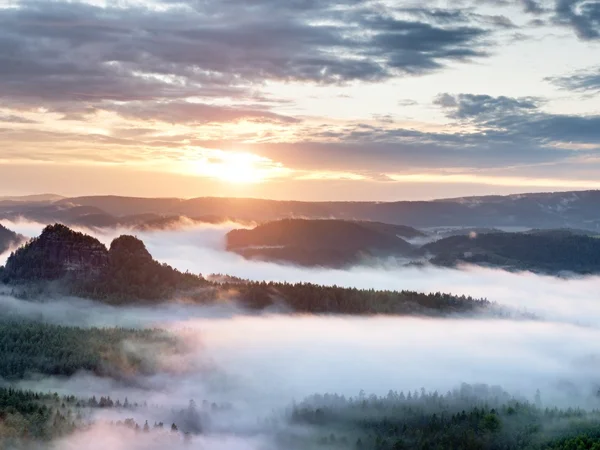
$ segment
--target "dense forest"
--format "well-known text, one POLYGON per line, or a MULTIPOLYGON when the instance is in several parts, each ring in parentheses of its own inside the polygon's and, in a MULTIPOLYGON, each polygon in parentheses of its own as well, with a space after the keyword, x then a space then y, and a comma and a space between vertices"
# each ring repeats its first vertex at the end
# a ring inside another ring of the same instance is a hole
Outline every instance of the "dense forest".
POLYGON ((279 221, 268 222, 260 225, 251 230, 241 229, 233 230, 227 234, 227 249, 250 259, 262 259, 286 262, 308 266, 317 266, 340 267, 355 264, 367 257, 380 256, 411 256, 416 254, 416 249, 402 238, 424 237, 423 233, 411 227, 374 222, 335 220, 284 219, 279 221))
POLYGON ((22 378, 29 374, 69 376, 83 370, 92 372, 98 375, 109 375, 115 377, 129 376, 139 373, 153 373, 156 369, 151 358, 143 358, 137 353, 128 349, 135 345, 153 345, 155 349, 162 348, 171 352, 177 351, 177 341, 163 331, 154 329, 133 330, 118 328, 85 328, 60 326, 34 322, 10 321, 1 321, 0 326, 0 378, 11 380, 22 378), (125 346, 125 341, 131 345, 125 346))
POLYGON ((108 252, 108 264, 98 278, 86 279, 73 283, 70 289, 71 293, 82 296, 112 302, 137 299, 146 300, 164 300, 179 292, 183 292, 206 285, 206 281, 201 277, 188 273, 183 273, 166 264, 162 264, 152 258, 142 241, 132 236, 121 236, 113 241, 108 252))
POLYGON ((294 406, 289 413, 291 423, 315 427, 314 439, 323 448, 338 448, 380 450, 416 449, 513 450, 530 449, 565 450, 596 449, 600 447, 600 411, 587 412, 579 409, 544 408, 539 390, 533 404, 526 400, 513 398, 499 388, 466 385, 445 394, 428 393, 424 390, 405 393, 392 391, 385 397, 367 396, 362 393, 357 397, 348 399, 335 395, 316 396, 294 406))
POLYGON ((37 443, 49 442, 54 439, 68 435, 76 431, 82 431, 94 424, 92 412, 99 409, 114 409, 126 416, 135 413, 139 416, 149 412, 156 414, 157 410, 167 418, 177 420, 177 422, 150 422, 146 420, 140 423, 132 418, 126 418, 122 420, 112 421, 107 425, 128 428, 138 433, 167 432, 178 434, 198 433, 202 431, 201 422, 207 418, 207 411, 214 411, 225 406, 203 402, 203 407, 197 407, 192 399, 188 407, 175 410, 167 410, 143 403, 131 402, 127 399, 112 399, 109 395, 84 399, 69 395, 60 396, 56 393, 43 393, 0 386, 0 448, 16 448, 26 450, 30 449, 37 443))
POLYGON ((318 314, 324 313, 362 315, 382 314, 401 315, 417 314, 430 315, 445 315, 463 313, 490 312, 494 311, 494 305, 486 300, 440 293, 425 294, 412 291, 393 291, 367 290, 334 286, 329 287, 308 283, 247 282, 233 281, 215 285, 210 289, 205 289, 192 296, 197 301, 215 301, 226 292, 245 306, 255 309, 261 309, 273 306, 286 307, 295 312, 318 314))
POLYGON ((16 246, 23 242, 25 238, 0 224, 0 253, 3 253, 8 250, 12 247, 16 246))
POLYGON ((23 297, 34 297, 47 294, 43 283, 53 282, 53 290, 58 282, 63 293, 94 299, 113 304, 128 304, 139 301, 152 302, 167 301, 175 297, 185 297, 199 303, 214 303, 226 298, 253 309, 262 309, 272 306, 282 307, 293 312, 307 313, 358 314, 416 314, 435 315, 489 311, 494 306, 486 300, 440 293, 428 294, 409 291, 383 291, 321 286, 307 283, 296 284, 235 280, 218 283, 190 273, 183 273, 167 265, 154 260, 142 241, 132 236, 120 236, 113 241, 108 249, 93 237, 74 231, 63 225, 56 224, 46 227, 40 236, 19 249, 10 256, 5 267, 0 272, 0 278, 12 287, 15 295, 23 297))
MULTIPOLYGON (((600 411, 586 411, 575 408, 564 409, 544 407, 541 392, 536 393, 534 403, 511 396, 497 387, 464 384, 459 388, 445 394, 424 391, 403 392, 390 391, 386 397, 368 396, 362 392, 352 398, 329 394, 314 396, 291 406, 283 415, 263 420, 266 435, 272 435, 279 448, 300 449, 377 450, 417 449, 512 450, 597 450, 600 446, 600 411)), ((10 444, 14 448, 33 448, 33 443, 46 441, 88 428, 94 423, 93 411, 97 409, 116 409, 123 416, 163 415, 166 421, 139 421, 129 418, 109 422, 111 426, 128 428, 137 433, 170 433, 183 436, 206 433, 203 424, 210 423, 211 415, 230 410, 231 405, 220 405, 204 401, 198 405, 191 399, 187 408, 171 409, 103 396, 83 399, 70 395, 59 396, 55 393, 41 393, 10 388, 0 388, 0 444, 10 444)))
POLYGON ((521 233, 500 233, 480 234, 472 236, 452 236, 423 246, 424 251, 433 255, 432 263, 447 266, 463 262, 484 265, 501 266, 509 269, 522 270, 529 270, 547 273, 555 273, 563 271, 583 274, 600 273, 600 238, 574 233, 567 230, 556 230, 552 231, 521 233))

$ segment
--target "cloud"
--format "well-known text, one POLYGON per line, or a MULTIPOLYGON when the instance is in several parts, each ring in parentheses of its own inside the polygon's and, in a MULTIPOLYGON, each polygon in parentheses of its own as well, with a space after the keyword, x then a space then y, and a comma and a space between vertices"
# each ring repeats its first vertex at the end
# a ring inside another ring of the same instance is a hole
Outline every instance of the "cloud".
POLYGON ((573 74, 559 77, 548 77, 546 80, 564 89, 580 92, 592 92, 600 91, 600 68, 593 68, 586 70, 577 72, 573 74))
POLYGON ((193 124, 201 124, 217 122, 233 122, 244 120, 267 123, 299 123, 299 119, 274 113, 259 107, 255 109, 244 106, 225 106, 179 101, 172 102, 130 102, 123 105, 117 105, 108 108, 127 118, 160 121, 168 123, 193 124))
POLYGON ((552 142, 600 144, 600 116, 594 115, 572 115, 554 114, 543 112, 540 108, 541 100, 536 98, 529 98, 494 97, 487 95, 459 94, 460 95, 440 94, 433 102, 442 107, 448 116, 455 119, 468 119, 481 126, 481 136, 491 141, 495 140, 514 143, 523 142, 535 143, 542 145, 552 142))
POLYGON ((534 14, 538 15, 543 13, 547 10, 540 4, 540 2, 536 0, 519 0, 522 5, 525 12, 534 14))
POLYGON ((16 115, 0 115, 0 122, 10 123, 21 124, 34 124, 39 122, 16 115))
POLYGON ((560 24, 566 25, 572 27, 580 39, 587 40, 593 40, 600 39, 600 3, 594 0, 556 0, 555 9, 555 21, 560 24))
POLYGON ((486 95, 460 94, 454 96, 444 92, 436 97, 434 104, 438 105, 445 109, 449 117, 457 119, 472 119, 481 120, 484 118, 501 118, 509 114, 525 112, 536 110, 539 104, 539 100, 532 98, 511 98, 503 96, 497 97, 486 95))
POLYGON ((252 85, 259 85, 266 80, 291 80, 331 83, 359 80, 376 80, 406 73, 426 73, 442 68, 448 61, 461 61, 485 56, 488 31, 482 27, 450 24, 436 25, 423 21, 398 19, 384 6, 352 1, 341 5, 336 2, 286 2, 280 5, 268 0, 248 3, 239 1, 165 2, 166 8, 97 6, 88 3, 59 1, 49 2, 32 0, 19 2, 16 8, 0 9, 0 79, 0 94, 6 99, 27 104, 80 102, 86 104, 97 104, 103 101, 151 101, 191 97, 242 97, 250 94, 252 85))

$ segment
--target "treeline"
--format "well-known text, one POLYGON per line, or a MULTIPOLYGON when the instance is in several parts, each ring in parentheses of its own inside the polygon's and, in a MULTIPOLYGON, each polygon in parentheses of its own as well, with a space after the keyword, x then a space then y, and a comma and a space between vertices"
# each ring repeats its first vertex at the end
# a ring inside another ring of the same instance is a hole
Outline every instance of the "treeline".
POLYGON ((316 430, 318 443, 324 447, 337 448, 387 450, 411 449, 518 450, 564 450, 597 449, 600 444, 600 412, 575 409, 544 408, 538 391, 534 404, 525 400, 512 398, 500 390, 486 387, 465 385, 460 389, 446 394, 417 392, 407 394, 391 392, 385 397, 366 397, 362 395, 352 399, 336 396, 323 396, 315 397, 293 407, 289 414, 289 420, 294 424, 309 426, 316 430))
POLYGON ((113 302, 125 299, 135 299, 156 300, 169 298, 175 293, 203 286, 205 282, 204 278, 188 273, 183 273, 166 264, 154 260, 142 241, 132 236, 123 235, 113 241, 110 246, 108 265, 99 278, 78 284, 73 287, 74 293, 97 299, 106 300, 113 302))
POLYGON ((251 309, 262 309, 272 306, 281 306, 298 313, 367 314, 414 314, 437 315, 476 312, 493 305, 485 300, 439 293, 429 294, 406 291, 382 291, 323 286, 307 283, 242 282, 238 279, 221 278, 221 283, 208 281, 200 275, 184 273, 153 259, 142 241, 132 236, 121 236, 112 241, 109 250, 95 238, 74 231, 63 225, 55 224, 46 227, 38 238, 33 239, 10 256, 5 267, 0 270, 0 280, 11 285, 15 294, 29 299, 44 294, 48 282, 53 289, 62 288, 62 292, 115 304, 128 304, 141 301, 150 302, 167 301, 178 295, 189 297, 200 303, 212 303, 228 297, 251 309))
POLYGON ((463 262, 484 265, 503 266, 511 269, 530 270, 547 273, 554 273, 564 271, 585 274, 600 273, 600 239, 593 237, 577 234, 566 231, 561 233, 549 231, 541 232, 533 233, 498 233, 480 234, 475 237, 465 236, 453 236, 425 245, 423 250, 436 256, 431 261, 436 264, 448 266, 463 262))
POLYGON ((118 328, 86 328, 59 326, 35 322, 11 321, 0 321, 0 378, 9 379, 20 379, 29 374, 38 373, 46 375, 69 376, 83 370, 92 372, 98 375, 108 375, 118 377, 124 374, 139 373, 153 373, 155 361, 148 358, 142 358, 139 353, 128 349, 140 345, 152 345, 156 348, 172 352, 178 347, 175 339, 160 330, 152 329, 134 330, 118 328), (123 346, 127 341, 134 346, 123 346))
POLYGON ((47 439, 64 435, 73 431, 76 427, 76 419, 70 409, 60 407, 60 397, 50 394, 43 394, 9 388, 0 388, 0 442, 9 440, 26 438, 33 439, 47 439))
MULTIPOLYGON (((56 393, 43 393, 0 386, 0 449, 3 444, 10 444, 17 448, 29 448, 28 443, 39 441, 47 441, 67 435, 75 431, 85 429, 93 424, 92 411, 96 409, 115 408, 126 414, 133 411, 141 412, 148 409, 147 405, 128 402, 127 397, 123 402, 106 397, 83 399, 71 395, 60 396, 56 393)), ((174 422, 155 422, 151 426, 148 421, 140 423, 131 418, 111 422, 110 424, 119 427, 125 427, 140 432, 160 431, 167 430, 176 433, 201 432, 200 418, 202 411, 196 409, 195 403, 190 401, 190 407, 177 411, 169 411, 168 416, 173 416, 183 421, 183 427, 174 422)))
POLYGON ((476 312, 491 308, 494 304, 484 299, 476 299, 469 296, 457 296, 438 292, 428 294, 411 291, 397 291, 349 288, 334 286, 325 286, 307 283, 257 282, 234 280, 217 284, 212 282, 210 287, 199 291, 190 296, 197 302, 215 302, 225 297, 237 301, 244 306, 254 309, 262 309, 274 306, 290 309, 294 312, 312 314, 337 314, 360 315, 378 314, 401 315, 419 314, 428 315, 443 315, 476 312))

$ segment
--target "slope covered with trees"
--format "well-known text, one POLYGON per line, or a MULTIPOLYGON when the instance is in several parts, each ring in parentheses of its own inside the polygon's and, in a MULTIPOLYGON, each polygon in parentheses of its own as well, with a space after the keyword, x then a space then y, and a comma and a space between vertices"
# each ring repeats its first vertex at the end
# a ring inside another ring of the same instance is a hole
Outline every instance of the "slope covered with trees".
POLYGON ((340 266, 355 263, 365 256, 408 256, 414 254, 414 249, 403 237, 412 238, 424 235, 414 228, 374 222, 363 222, 336 220, 285 219, 260 225, 251 230, 233 230, 227 234, 227 249, 238 253, 247 258, 257 258, 290 262, 303 265, 340 266))
POLYGON ((10 255, 5 266, 0 271, 0 279, 5 283, 16 285, 54 281, 60 281, 61 286, 67 293, 108 300, 130 299, 154 300, 167 298, 176 292, 203 285, 204 280, 200 277, 180 272, 167 265, 155 261, 140 240, 132 236, 120 236, 113 241, 109 250, 94 237, 73 230, 61 224, 48 225, 38 237, 31 240, 10 255))
POLYGON ((12 380, 22 378, 28 374, 38 374, 64 376, 70 376, 82 370, 91 372, 101 376, 108 375, 118 377, 140 373, 152 373, 155 369, 152 359, 141 359, 139 354, 128 350, 124 343, 143 345, 151 345, 174 352, 177 348, 176 341, 160 330, 133 330, 117 328, 86 328, 59 326, 35 322, 9 321, 1 321, 0 326, 0 378, 12 380))
POLYGON ((1 224, 0 225, 0 253, 3 253, 9 249, 18 245, 26 239, 24 237, 10 230, 1 224))
POLYGON ((237 300, 243 305, 255 309, 260 309, 276 306, 284 307, 296 312, 316 314, 331 313, 353 315, 371 315, 378 314, 401 315, 428 315, 435 316, 483 312, 494 313, 494 305, 487 300, 441 293, 432 293, 428 294, 411 291, 399 291, 367 290, 334 286, 324 286, 308 283, 242 282, 228 282, 218 285, 213 285, 211 289, 204 289, 191 297, 201 302, 209 302, 218 301, 224 291, 237 300))
POLYGON ((437 392, 429 393, 424 390, 406 393, 391 391, 386 397, 366 396, 362 393, 357 397, 348 399, 337 395, 316 396, 294 406, 288 414, 292 423, 313 427, 316 431, 312 442, 303 445, 318 445, 324 448, 370 449, 379 450, 420 449, 563 450, 595 449, 600 446, 600 413, 596 411, 587 412, 579 409, 544 408, 539 391, 533 404, 526 400, 513 398, 500 389, 481 385, 466 385, 444 395, 437 392))
POLYGON ((583 274, 600 273, 600 239, 593 237, 565 231, 555 233, 547 232, 525 233, 500 233, 480 234, 473 236, 453 236, 423 246, 424 251, 434 256, 431 262, 441 265, 454 265, 462 262, 485 265, 499 266, 511 269, 522 270, 530 270, 548 273, 555 273, 563 271, 583 274))
POLYGON ((139 301, 167 301, 178 295, 206 304, 222 301, 224 296, 252 309, 260 309, 275 306, 302 313, 369 314, 411 314, 442 315, 488 311, 494 306, 485 300, 439 293, 427 294, 409 291, 382 291, 322 286, 304 283, 291 284, 243 281, 209 282, 201 276, 188 273, 183 273, 153 259, 142 241, 132 236, 121 236, 115 239, 108 250, 95 238, 71 230, 63 225, 53 225, 45 228, 40 237, 32 240, 11 255, 6 266, 0 272, 3 281, 10 284, 18 293, 32 297, 45 294, 44 289, 27 291, 28 283, 54 281, 53 289, 60 288, 63 292, 115 304, 129 304, 139 301))
POLYGON ((204 279, 195 275, 178 271, 167 264, 162 264, 152 258, 142 241, 132 236, 124 236, 117 237, 112 243, 108 252, 108 263, 97 279, 85 279, 73 286, 72 292, 84 296, 111 302, 139 299, 148 300, 162 300, 167 299, 175 293, 199 287, 206 284, 204 279))
POLYGON ((40 236, 29 241, 11 254, 0 274, 3 281, 19 283, 27 282, 48 281, 67 277, 76 279, 97 277, 106 266, 108 259, 108 253, 104 245, 94 237, 72 230, 62 224, 55 224, 46 226, 40 236))

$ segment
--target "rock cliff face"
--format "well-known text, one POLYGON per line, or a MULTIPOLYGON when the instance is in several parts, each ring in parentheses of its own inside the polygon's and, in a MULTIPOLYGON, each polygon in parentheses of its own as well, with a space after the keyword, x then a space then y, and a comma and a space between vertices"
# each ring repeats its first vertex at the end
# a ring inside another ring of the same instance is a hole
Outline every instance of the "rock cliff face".
POLYGON ((98 277, 108 265, 108 251, 102 243, 93 237, 74 231, 63 225, 56 224, 47 226, 39 237, 30 241, 12 254, 8 259, 2 274, 3 281, 53 280, 65 277, 77 279, 98 277))
POLYGON ((145 246, 144 242, 134 236, 126 235, 122 235, 112 241, 109 252, 109 258, 114 265, 118 265, 119 262, 128 262, 132 260, 135 262, 144 263, 153 261, 152 257, 145 246))
POLYGON ((14 252, 8 259, 5 267, 0 268, 0 281, 8 284, 26 286, 31 282, 37 287, 38 283, 57 280, 56 284, 70 294, 116 302, 129 301, 134 299, 147 300, 167 299, 176 292, 188 290, 204 285, 205 280, 199 276, 180 272, 167 265, 154 260, 142 241, 133 236, 120 236, 112 242, 109 250, 98 240, 90 236, 74 231, 63 225, 56 224, 46 227, 40 236, 32 240, 14 252))

